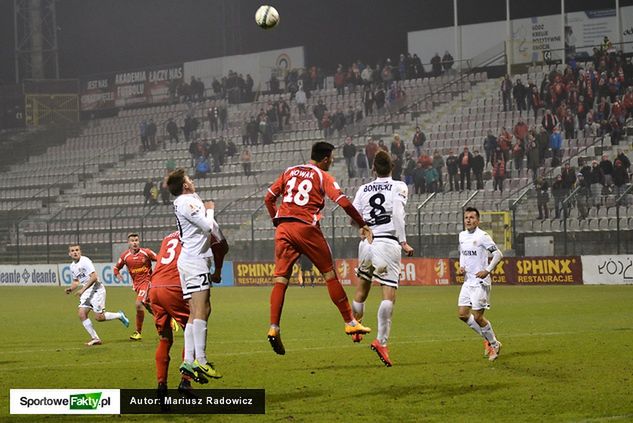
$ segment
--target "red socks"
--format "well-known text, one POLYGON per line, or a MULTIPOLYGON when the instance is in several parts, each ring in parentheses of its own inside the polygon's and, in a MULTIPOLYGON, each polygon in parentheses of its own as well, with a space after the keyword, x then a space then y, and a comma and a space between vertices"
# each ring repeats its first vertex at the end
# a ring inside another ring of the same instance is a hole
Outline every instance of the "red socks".
POLYGON ((167 378, 169 363, 170 362, 169 351, 171 347, 173 341, 165 339, 160 339, 156 351, 155 357, 156 363, 156 367, 158 383, 167 383, 167 378))
POLYGON ((286 289, 287 289, 287 284, 279 283, 275 283, 272 290, 270 300, 270 324, 279 326, 281 314, 282 312, 286 289))
POLYGON ((141 333, 144 320, 144 311, 142 310, 137 310, 136 313, 136 331, 140 333, 141 333))
POLYGON ((338 308, 345 322, 350 322, 354 320, 351 308, 346 294, 343 288, 338 279, 335 276, 334 278, 326 281, 328 292, 332 301, 338 308))

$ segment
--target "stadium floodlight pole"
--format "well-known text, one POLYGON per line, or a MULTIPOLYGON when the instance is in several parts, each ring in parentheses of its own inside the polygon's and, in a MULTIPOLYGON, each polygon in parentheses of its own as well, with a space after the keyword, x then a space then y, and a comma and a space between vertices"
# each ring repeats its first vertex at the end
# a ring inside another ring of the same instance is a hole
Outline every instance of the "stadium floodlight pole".
POLYGON ((510 16, 510 0, 506 0, 506 22, 507 36, 507 40, 505 44, 506 56, 506 73, 511 76, 511 67, 513 59, 513 55, 512 26, 510 16))
POLYGON ((458 0, 453 0, 453 4, 454 30, 454 54, 457 58, 460 70, 461 72, 461 65, 462 67, 461 61, 462 57, 461 56, 461 47, 460 49, 461 42, 461 38, 459 25, 458 20, 458 0))
POLYGON ((516 200, 510 205, 510 209, 512 213, 512 244, 516 252, 516 244, 517 246, 516 238, 517 234, 516 233, 516 208, 517 208, 519 204, 529 191, 529 188, 526 188, 516 200))
POLYGON ((619 0, 615 0, 616 18, 616 32, 618 35, 618 44, 619 42, 621 48, 623 49, 622 42, 623 44, 623 36, 621 28, 622 25, 621 20, 620 2, 619 0))
POLYGON ((564 68, 566 61, 565 37, 565 0, 561 0, 561 34, 562 52, 563 50, 562 59, 562 64, 564 68))
MULTIPOLYGON (((417 213, 417 223, 418 245, 418 251, 422 252, 422 247, 421 224, 421 211, 426 205, 426 204, 434 198, 437 192, 433 192, 432 194, 425 199, 422 203, 418 205, 416 209, 417 213)), ((419 255, 423 256, 423 254, 419 255)))
POLYGON ((257 215, 260 211, 265 205, 265 203, 261 203, 251 215, 251 260, 254 260, 255 252, 255 219, 257 215))

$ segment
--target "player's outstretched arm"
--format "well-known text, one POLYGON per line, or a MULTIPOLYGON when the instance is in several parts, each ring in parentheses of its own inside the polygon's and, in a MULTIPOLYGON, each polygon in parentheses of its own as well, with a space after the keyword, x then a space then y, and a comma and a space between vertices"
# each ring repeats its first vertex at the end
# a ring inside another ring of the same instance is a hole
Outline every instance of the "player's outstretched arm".
POLYGON ((77 280, 73 280, 70 287, 68 287, 65 289, 65 293, 67 294, 71 294, 79 285, 79 281, 77 280))

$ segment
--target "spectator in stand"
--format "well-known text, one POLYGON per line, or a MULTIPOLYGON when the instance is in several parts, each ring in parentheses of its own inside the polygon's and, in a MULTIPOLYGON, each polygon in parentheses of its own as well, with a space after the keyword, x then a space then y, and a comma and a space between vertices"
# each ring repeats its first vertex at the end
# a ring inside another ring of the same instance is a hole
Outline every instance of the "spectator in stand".
POLYGON ((555 127, 553 132, 550 136, 550 147, 552 151, 552 157, 551 166, 556 167, 560 165, 562 158, 562 135, 558 127, 555 127))
POLYGON ((431 75, 435 77, 440 76, 442 72, 442 60, 439 54, 439 53, 436 52, 434 56, 432 58, 430 62, 431 64, 431 75))
POLYGON ((554 115, 550 109, 546 109, 545 114, 542 119, 541 123, 543 127, 547 131, 548 135, 551 135, 556 127, 558 127, 559 121, 555 114, 554 115))
POLYGON ((192 141, 189 146, 188 150, 191 156, 191 167, 195 167, 195 160, 198 156, 198 144, 196 141, 192 141))
POLYGON ((536 136, 536 141, 537 147, 539 151, 539 162, 540 166, 543 166, 545 159, 546 154, 549 148, 550 141, 549 140, 549 136, 545 128, 540 124, 538 133, 536 136))
POLYGON ((378 142, 378 148, 384 150, 385 152, 389 152, 389 150, 382 139, 379 139, 378 142))
POLYGON ((607 155, 605 153, 601 159, 599 165, 602 170, 604 181, 604 187, 610 188, 613 184, 613 172, 614 168, 613 163, 609 160, 607 155))
POLYGON ((219 115, 218 115, 220 123, 220 127, 223 131, 227 129, 228 112, 226 104, 220 104, 219 111, 219 115))
POLYGON ((382 86, 379 86, 374 94, 374 102, 378 111, 382 110, 384 106, 386 97, 385 92, 382 86))
POLYGON ((445 163, 444 159, 438 150, 434 150, 432 160, 432 167, 437 171, 438 177, 438 192, 443 192, 443 170, 445 163))
POLYGON ((394 79, 393 70, 390 58, 387 58, 386 62, 381 71, 381 78, 384 84, 384 88, 388 88, 391 84, 394 79))
POLYGON ((170 143, 177 143, 178 141, 178 127, 174 120, 170 117, 167 124, 166 125, 166 133, 167 131, 169 137, 170 143))
POLYGON ((323 128, 323 134, 324 138, 328 138, 333 132, 335 128, 332 128, 332 120, 330 116, 330 113, 326 111, 323 116, 321 123, 321 127, 323 128))
POLYGON ((373 166, 373 162, 376 154, 378 150, 378 145, 377 145, 372 137, 370 137, 365 147, 365 152, 368 163, 368 167, 370 170, 373 166))
POLYGON ((169 205, 170 203, 170 194, 169 189, 167 184, 168 174, 171 172, 168 170, 161 183, 160 188, 160 195, 163 205, 169 205))
POLYGON ((402 179, 403 163, 403 158, 396 154, 391 154, 393 165, 392 173, 392 177, 394 180, 401 181, 402 179))
MULTIPOLYGON (((366 84, 363 90, 363 103, 365 112, 365 116, 369 116, 369 115, 373 114, 374 94, 371 88, 371 84, 366 84)), ((367 69, 371 69, 368 66, 367 69)))
POLYGON ((153 120, 154 119, 150 119, 148 125, 147 123, 146 131, 149 147, 152 151, 156 149, 156 139, 157 127, 153 120))
POLYGON ((574 186, 576 182, 576 173, 575 169, 571 166, 569 162, 567 162, 561 171, 561 175, 563 183, 563 186, 565 190, 565 195, 569 195, 574 186))
POLYGON ((427 193, 438 192, 438 182, 439 176, 435 168, 430 166, 425 169, 424 177, 425 175, 425 188, 427 193))
POLYGON ((505 127, 502 127, 501 131, 497 139, 499 149, 494 151, 498 152, 500 151, 503 156, 504 164, 508 162, 510 157, 511 143, 512 135, 507 131, 505 127))
POLYGON ((210 107, 207 112, 207 116, 209 123, 209 127, 211 132, 215 132, 218 131, 218 126, 219 116, 220 112, 218 107, 214 105, 214 106, 210 107))
POLYGON ((483 176, 483 172, 485 164, 484 162, 484 158, 480 155, 479 150, 475 150, 474 155, 472 159, 472 170, 475 177, 476 183, 476 189, 479 190, 484 189, 483 176))
POLYGON ((522 168, 523 160, 525 153, 523 143, 520 139, 516 139, 515 143, 512 149, 512 155, 514 163, 514 170, 516 170, 516 177, 520 177, 521 170, 522 168))
POLYGON ((629 159, 624 153, 622 149, 618 149, 617 151, 618 155, 617 154, 616 160, 620 160, 622 163, 623 168, 628 172, 630 169, 631 163, 629 159))
POLYGON ((148 178, 147 182, 146 182, 143 190, 144 200, 144 205, 145 207, 148 203, 151 205, 157 204, 156 198, 154 196, 154 190, 157 189, 155 184, 154 183, 151 179, 152 178, 148 178))
POLYGON ((505 178, 505 162, 504 157, 499 146, 497 149, 494 156, 493 163, 492 175, 493 179, 493 188, 495 192, 498 188, 502 194, 503 190, 503 182, 505 178))
POLYGON ((304 92, 303 87, 299 87, 299 89, 295 95, 295 101, 297 105, 298 111, 300 116, 302 116, 306 114, 306 110, 307 98, 305 91, 304 92))
POLYGON ((601 202, 601 198, 604 185, 604 175, 601 168, 596 160, 593 160, 589 177, 589 183, 591 191, 592 202, 599 210, 601 202))
POLYGON ((529 134, 526 152, 527 162, 527 169, 531 171, 532 177, 532 182, 534 183, 536 182, 538 169, 540 165, 539 150, 534 137, 532 134, 529 134))
POLYGON ((506 74, 501 84, 500 90, 502 95, 502 99, 504 112, 512 111, 512 95, 513 85, 509 75, 506 74))
POLYGON ((252 155, 248 147, 245 147, 240 155, 240 161, 241 161, 245 176, 250 176, 251 174, 252 159, 252 155))
POLYGON ((490 163, 494 152, 497 146, 497 138, 493 134, 491 130, 488 130, 488 134, 484 140, 483 146, 485 153, 485 168, 490 163))
POLYGON ((543 107, 543 103, 537 87, 533 86, 529 95, 531 106, 533 110, 534 114, 534 118, 536 122, 538 111, 543 107))
POLYGON ((520 115, 521 115, 523 110, 526 110, 526 104, 525 102, 527 94, 527 90, 520 79, 517 79, 515 84, 512 90, 512 94, 514 98, 520 115))
MULTIPOLYGON (((568 193, 566 189, 562 174, 556 175, 556 178, 551 189, 554 200, 554 205, 555 219, 561 218, 562 205, 563 201, 568 193)), ((569 216, 569 214, 566 215, 569 216)))
POLYGON ((165 162, 165 169, 169 172, 175 170, 176 166, 176 162, 174 158, 172 157, 168 157, 165 162))
POLYGON ((451 70, 454 64, 454 59, 452 55, 446 50, 443 57, 442 58, 442 64, 445 73, 449 73, 451 70))
POLYGON ((415 130, 415 132, 413 136, 412 143, 415 148, 416 153, 416 157, 419 157, 420 155, 425 142, 426 142, 426 136, 421 130, 419 126, 417 126, 415 130))
POLYGON ((469 191, 471 188, 471 174, 470 176, 472 166, 473 156, 465 146, 463 151, 458 158, 460 177, 460 191, 464 191, 464 180, 466 179, 467 182, 466 187, 469 191))
POLYGON ((454 154, 452 150, 449 150, 448 155, 446 159, 446 164, 449 181, 449 190, 451 191, 458 190, 458 186, 457 175, 459 167, 459 163, 458 159, 454 154))
POLYGON ((217 151, 217 158, 220 165, 220 166, 224 166, 225 162, 226 150, 226 144, 225 140, 223 136, 221 136, 217 142, 216 153, 217 151))
POLYGON ((575 199, 579 214, 579 220, 583 220, 588 216, 591 205, 591 193, 588 185, 585 181, 584 174, 579 172, 576 176, 577 176, 577 185, 579 188, 576 194, 575 199))
POLYGON ((183 129, 183 133, 185 137, 185 142, 189 142, 192 137, 192 136, 197 129, 199 124, 197 119, 193 117, 192 116, 191 114, 187 114, 184 124, 183 129))
POLYGON ((540 220, 548 219, 549 217, 548 200, 549 202, 548 184, 543 179, 539 177, 535 185, 537 196, 537 206, 539 215, 538 218, 540 220))
POLYGON ((195 177, 197 178, 201 178, 205 177, 209 174, 210 170, 210 167, 207 158, 203 156, 199 156, 196 160, 195 171, 195 177))
POLYGON ((621 196, 624 192, 628 183, 629 183, 630 179, 629 175, 623 164, 621 160, 615 159, 615 165, 613 171, 613 182, 615 186, 615 192, 617 196, 621 196))
POLYGON ((404 173, 404 181, 408 186, 413 184, 413 177, 416 165, 416 160, 413 159, 410 152, 405 152, 404 173))
POLYGON ((373 77, 373 69, 369 66, 367 66, 362 70, 361 75, 361 79, 364 86, 366 87, 371 84, 373 77))
POLYGON ((343 65, 339 64, 336 71, 334 75, 334 87, 335 87, 337 91, 337 95, 344 96, 345 92, 345 74, 343 70, 343 65))
POLYGON ((400 137, 400 135, 396 133, 393 137, 393 140, 390 147, 391 153, 392 154, 397 155, 400 159, 401 163, 403 161, 406 148, 400 137))
POLYGON ((414 171, 413 177, 415 190, 415 194, 421 194, 425 192, 425 170, 422 166, 422 163, 418 161, 416 164, 416 167, 414 171))
POLYGON ((249 121, 246 126, 246 134, 247 138, 245 139, 249 142, 244 143, 247 145, 257 145, 258 143, 259 126, 254 116, 251 116, 249 121))
POLYGON ((347 136, 344 143, 343 148, 343 156, 345 160, 346 166, 347 166, 348 178, 352 178, 355 177, 354 161, 356 154, 356 146, 352 142, 352 136, 347 136))
POLYGON ((262 140, 262 144, 269 145, 267 144, 272 144, 273 139, 273 135, 272 128, 268 121, 268 117, 264 116, 262 120, 260 121, 258 130, 261 135, 262 140))
POLYGON ((313 113, 317 121, 318 129, 322 130, 323 128, 322 123, 323 125, 323 118, 328 109, 327 108, 323 103, 323 100, 319 99, 317 103, 318 104, 313 107, 313 113))
POLYGON ((228 139, 230 140, 226 143, 226 156, 230 157, 234 157, 237 153, 237 147, 233 141, 233 140, 228 139))
POLYGON ((343 130, 346 124, 346 121, 345 116, 340 107, 336 109, 336 113, 332 116, 331 121, 331 126, 332 130, 331 132, 333 135, 333 131, 336 130, 339 137, 343 135, 343 130))
POLYGON ((147 134, 147 122, 143 119, 139 125, 139 132, 143 151, 149 151, 149 144, 147 134))
POLYGON ((369 162, 365 151, 366 149, 360 149, 356 156, 356 167, 358 170, 358 176, 361 178, 369 178, 369 162))

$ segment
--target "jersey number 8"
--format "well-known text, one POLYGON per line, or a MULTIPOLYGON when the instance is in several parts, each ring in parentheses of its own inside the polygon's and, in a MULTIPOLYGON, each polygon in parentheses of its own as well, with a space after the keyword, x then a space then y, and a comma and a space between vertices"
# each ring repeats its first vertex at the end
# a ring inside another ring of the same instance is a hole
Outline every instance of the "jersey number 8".
POLYGON ((293 193, 297 180, 295 176, 287 182, 286 189, 287 194, 283 197, 283 202, 291 203, 293 202, 299 206, 303 206, 307 204, 309 200, 309 194, 313 186, 311 181, 307 179, 302 180, 297 187, 297 192, 293 197, 293 193))

